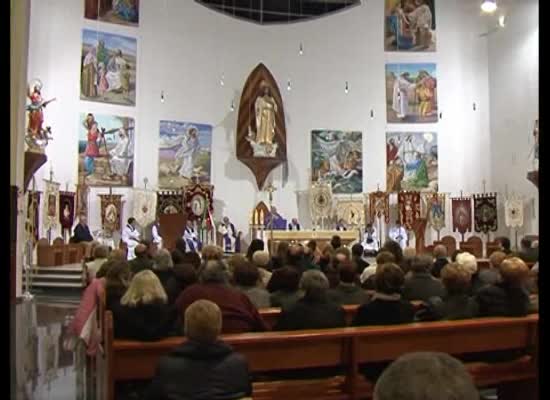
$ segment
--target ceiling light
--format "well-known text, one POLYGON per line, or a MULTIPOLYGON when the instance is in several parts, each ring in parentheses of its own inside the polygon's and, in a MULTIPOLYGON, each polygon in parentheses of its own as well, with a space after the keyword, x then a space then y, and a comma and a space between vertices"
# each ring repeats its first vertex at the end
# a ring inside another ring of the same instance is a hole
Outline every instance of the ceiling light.
POLYGON ((483 0, 482 4, 481 5, 481 10, 486 13, 492 13, 496 11, 497 7, 497 5, 496 0, 483 0))

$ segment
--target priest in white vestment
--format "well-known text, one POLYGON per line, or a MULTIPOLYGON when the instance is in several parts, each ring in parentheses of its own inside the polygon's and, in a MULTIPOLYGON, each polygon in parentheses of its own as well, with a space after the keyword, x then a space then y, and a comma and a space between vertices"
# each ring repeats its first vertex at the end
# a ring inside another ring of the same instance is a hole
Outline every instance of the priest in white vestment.
POLYGON ((408 115, 409 111, 409 102, 408 91, 414 88, 416 84, 414 84, 409 81, 410 74, 408 72, 404 72, 399 76, 395 78, 394 82, 392 102, 392 108, 395 112, 398 119, 404 119, 408 115))
POLYGON ((376 229, 369 223, 366 228, 363 238, 362 246, 363 246, 365 252, 370 253, 370 256, 374 254, 379 250, 380 246, 376 229))
POLYGON ((160 233, 160 227, 159 218, 157 217, 154 222, 151 229, 152 233, 153 243, 155 243, 157 247, 157 249, 162 249, 162 245, 163 241, 161 236, 160 233))
POLYGON ((140 236, 139 231, 135 227, 136 221, 132 216, 128 221, 127 225, 123 228, 122 233, 121 239, 127 246, 128 251, 127 252, 127 259, 131 260, 135 258, 135 247, 139 244, 140 236))
POLYGON ((199 240, 198 235, 191 220, 187 220, 187 223, 184 231, 183 238, 186 242, 187 248, 190 252, 197 252, 201 250, 203 244, 199 240))
POLYGON ((407 247, 408 235, 406 229, 404 228, 399 220, 397 220, 395 226, 390 229, 389 234, 390 239, 398 243, 399 243, 400 247, 403 249, 407 247))

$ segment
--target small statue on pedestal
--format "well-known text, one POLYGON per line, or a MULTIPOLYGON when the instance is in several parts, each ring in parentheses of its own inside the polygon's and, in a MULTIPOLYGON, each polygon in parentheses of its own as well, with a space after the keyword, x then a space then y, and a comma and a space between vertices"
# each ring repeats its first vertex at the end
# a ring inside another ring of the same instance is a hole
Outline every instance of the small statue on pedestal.
POLYGON ((43 128, 44 119, 43 114, 43 109, 50 103, 56 100, 55 98, 45 101, 43 100, 41 92, 42 86, 42 82, 38 78, 29 83, 27 96, 31 102, 26 108, 28 112, 28 125, 25 137, 25 140, 31 151, 43 152, 48 143, 48 141, 53 139, 51 135, 51 128, 47 126, 43 128))

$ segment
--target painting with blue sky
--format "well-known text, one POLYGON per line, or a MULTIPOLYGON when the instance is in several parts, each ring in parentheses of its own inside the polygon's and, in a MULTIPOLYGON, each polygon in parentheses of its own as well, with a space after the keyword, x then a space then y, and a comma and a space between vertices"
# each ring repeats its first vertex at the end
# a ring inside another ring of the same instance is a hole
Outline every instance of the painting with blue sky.
POLYGON ((436 63, 401 63, 399 64, 386 64, 386 83, 387 123, 434 123, 438 121, 437 91, 436 63))
POLYGON ((83 29, 83 36, 81 58, 81 85, 80 96, 81 100, 85 100, 131 106, 135 106, 136 90, 137 42, 135 38, 93 30, 83 29))
POLYGON ((210 183, 211 175, 211 158, 212 126, 207 124, 161 120, 160 125, 159 150, 159 188, 179 188, 191 182, 191 179, 196 178, 203 183, 210 183))

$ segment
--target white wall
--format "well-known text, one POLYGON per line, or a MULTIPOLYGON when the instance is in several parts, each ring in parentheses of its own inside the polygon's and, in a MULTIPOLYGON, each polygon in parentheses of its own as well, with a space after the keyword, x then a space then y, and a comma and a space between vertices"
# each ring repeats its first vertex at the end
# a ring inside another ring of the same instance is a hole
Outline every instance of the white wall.
MULTIPOLYGON (((240 229, 246 232, 249 212, 256 203, 268 196, 258 192, 251 172, 235 158, 235 130, 237 113, 228 109, 233 98, 237 106, 241 89, 249 73, 261 61, 272 71, 282 93, 287 121, 289 179, 282 188, 282 167, 273 171, 274 184, 279 188, 274 197, 278 209, 289 218, 298 214, 307 227, 308 211, 303 207, 298 211, 296 191, 308 189, 310 162, 310 131, 321 128, 359 130, 364 134, 364 192, 385 188, 385 130, 437 131, 439 146, 439 182, 441 191, 467 194, 482 189, 481 180, 487 179, 487 190, 492 190, 491 159, 491 137, 489 131, 488 63, 487 39, 477 37, 482 23, 477 9, 462 7, 462 1, 437 1, 438 49, 437 53, 415 54, 384 53, 383 45, 384 1, 378 0, 364 1, 362 5, 329 17, 304 23, 264 27, 220 15, 191 1, 171 0, 146 0, 141 2, 140 25, 137 29, 85 20, 83 16, 83 1, 67 0, 33 0, 28 76, 43 79, 45 95, 59 98, 46 111, 45 117, 56 138, 48 147, 47 154, 53 165, 56 180, 74 190, 77 177, 77 154, 78 120, 80 112, 116 113, 136 118, 135 185, 141 188, 144 176, 156 188, 157 177, 159 120, 170 119, 214 124, 212 151, 212 177, 217 201, 216 218, 228 213, 240 229), (85 27, 134 36, 138 39, 137 95, 136 108, 79 101, 79 73, 81 30, 85 27), (385 119, 385 62, 437 62, 439 108, 444 117, 438 124, 420 125, 387 125, 385 119), (286 91, 286 81, 291 78, 293 91, 286 91), (343 92, 346 79, 351 87, 348 95, 343 92), (223 70, 225 77, 225 87, 218 84, 223 70), (165 90, 166 102, 160 103, 160 91, 165 90), (306 54, 299 56, 298 51, 301 41, 306 54), (370 108, 375 110, 375 119, 370 119, 370 108), (471 108, 475 101, 477 112, 471 108)), ((96 188, 90 196, 90 223, 93 229, 99 228, 99 203, 96 188)), ((130 217, 132 198, 129 190, 117 189, 126 195, 124 218, 130 217)), ((38 174, 47 177, 48 164, 38 174)))
MULTIPOLYGON (((534 142, 532 134, 534 121, 538 118, 539 67, 538 26, 538 0, 523 0, 510 9, 506 28, 489 36, 489 64, 491 144, 492 148, 491 167, 494 186, 500 193, 505 193, 507 187, 509 193, 515 192, 525 199, 524 228, 519 230, 520 238, 524 234, 538 234, 538 190, 526 177, 532 165, 528 157, 534 142)), ((502 206, 500 212, 501 219, 500 232, 512 236, 515 234, 504 226, 504 211, 502 206)))

